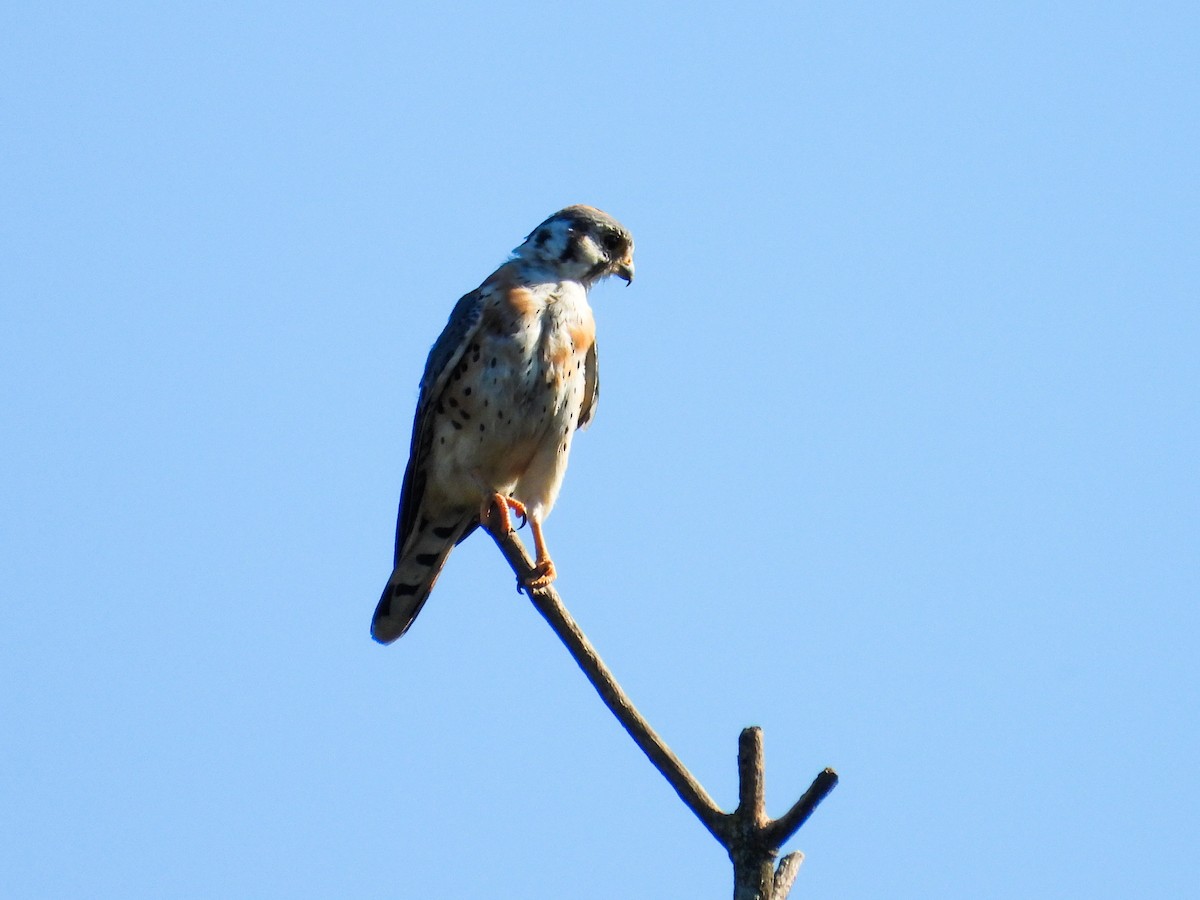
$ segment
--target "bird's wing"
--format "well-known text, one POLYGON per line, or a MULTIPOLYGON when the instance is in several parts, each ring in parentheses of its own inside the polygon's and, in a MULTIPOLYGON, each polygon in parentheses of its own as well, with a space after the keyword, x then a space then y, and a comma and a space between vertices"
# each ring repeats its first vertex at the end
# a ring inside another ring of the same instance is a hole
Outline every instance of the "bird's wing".
POLYGON ((485 301, 484 290, 478 289, 462 297, 455 306, 445 327, 429 353, 421 383, 413 427, 409 458, 402 485, 397 526, 395 560, 398 564, 405 542, 415 526, 425 487, 425 461, 431 439, 430 410, 435 407, 448 379, 474 337, 480 325, 485 301))
POLYGON ((586 353, 584 374, 585 378, 583 399, 578 422, 578 428, 586 428, 594 416, 599 396, 599 380, 597 347, 594 340, 586 353))

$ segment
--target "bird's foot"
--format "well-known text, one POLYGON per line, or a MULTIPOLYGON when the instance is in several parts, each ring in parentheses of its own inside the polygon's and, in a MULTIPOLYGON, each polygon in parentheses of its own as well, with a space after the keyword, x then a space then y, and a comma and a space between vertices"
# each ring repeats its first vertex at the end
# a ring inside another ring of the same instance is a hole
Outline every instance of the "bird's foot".
POLYGON ((527 590, 539 590, 548 586, 555 580, 557 573, 553 562, 548 556, 538 560, 529 578, 525 581, 524 586, 527 590))
POLYGON ((499 493, 493 493, 484 500, 480 513, 480 521, 487 528, 502 534, 507 534, 514 531, 511 518, 509 513, 510 509, 521 517, 522 528, 527 520, 527 513, 524 504, 511 497, 505 496, 499 493))

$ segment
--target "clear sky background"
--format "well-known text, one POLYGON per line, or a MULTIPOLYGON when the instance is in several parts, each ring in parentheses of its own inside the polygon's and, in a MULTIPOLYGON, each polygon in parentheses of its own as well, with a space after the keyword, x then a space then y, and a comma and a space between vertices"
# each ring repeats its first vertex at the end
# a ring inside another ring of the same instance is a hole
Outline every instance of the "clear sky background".
POLYGON ((729 861, 606 712, 484 536, 460 546, 414 630, 386 649, 368 639, 368 621, 390 567, 396 505, 423 358, 450 311, 545 215, 576 201, 606 208, 636 235, 638 281, 594 291, 604 389, 595 425, 577 441, 564 492, 547 528, 566 602, 643 711, 719 802, 734 805, 736 734, 749 723, 765 727, 768 810, 780 815, 826 765, 843 781, 787 848, 806 851, 796 897, 1183 897, 1199 881, 1200 636, 1200 8, 1194 3, 1018 3, 512 4, 247 3, 7 4, 0 16, 0 600, 0 894, 13 897, 728 897, 729 861))

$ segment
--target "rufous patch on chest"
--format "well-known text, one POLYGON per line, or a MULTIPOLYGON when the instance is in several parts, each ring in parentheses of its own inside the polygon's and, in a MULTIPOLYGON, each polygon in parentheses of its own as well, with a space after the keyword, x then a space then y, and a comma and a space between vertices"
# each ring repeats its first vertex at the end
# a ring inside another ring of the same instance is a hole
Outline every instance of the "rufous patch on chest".
POLYGON ((507 290, 506 302, 512 313, 520 318, 533 317, 539 312, 539 305, 531 290, 524 287, 515 287, 507 290))
POLYGON ((581 322, 570 325, 568 330, 575 352, 585 352, 593 345, 595 338, 595 325, 594 318, 588 314, 581 322))

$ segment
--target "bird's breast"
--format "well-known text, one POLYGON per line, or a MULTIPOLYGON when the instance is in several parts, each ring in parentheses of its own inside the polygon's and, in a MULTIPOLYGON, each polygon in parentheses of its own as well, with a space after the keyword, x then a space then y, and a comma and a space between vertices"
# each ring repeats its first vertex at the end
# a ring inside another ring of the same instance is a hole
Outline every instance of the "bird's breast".
POLYGON ((594 319, 583 288, 568 281, 562 284, 512 287, 495 306, 494 322, 484 327, 484 339, 497 363, 496 380, 508 383, 513 395, 523 406, 536 408, 547 407, 547 413, 560 406, 570 393, 569 384, 577 377, 583 378, 584 359, 595 339, 594 319))
POLYGON ((521 478, 540 451, 570 445, 565 437, 576 429, 584 396, 586 356, 595 339, 594 319, 581 286, 569 284, 509 287, 485 310, 483 322, 448 382, 436 406, 434 442, 442 460, 438 480, 448 486, 479 480, 501 492, 521 478))

